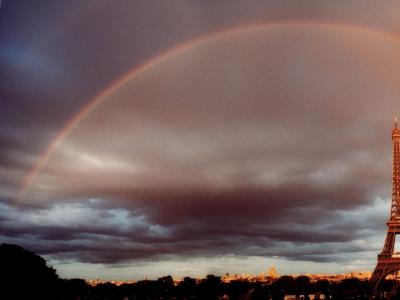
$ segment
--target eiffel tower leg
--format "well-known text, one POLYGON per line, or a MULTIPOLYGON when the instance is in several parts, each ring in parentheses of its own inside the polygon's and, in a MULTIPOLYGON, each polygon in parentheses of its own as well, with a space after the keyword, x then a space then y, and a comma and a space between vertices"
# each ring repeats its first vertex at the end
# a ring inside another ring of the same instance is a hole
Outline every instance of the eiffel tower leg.
POLYGON ((378 287, 382 279, 386 276, 385 271, 387 271, 388 265, 388 263, 386 262, 384 257, 391 257, 393 253, 395 244, 396 235, 394 230, 390 227, 389 226, 385 241, 383 249, 381 253, 378 257, 378 262, 374 271, 369 281, 372 289, 372 294, 375 296, 378 290, 378 287))
MULTIPOLYGON (((378 264, 375 269, 370 279, 369 278, 369 282, 371 286, 371 296, 377 296, 378 292, 378 289, 379 285, 383 278, 382 277, 384 276, 383 271, 378 264)), ((369 298, 372 299, 372 297, 369 298)))

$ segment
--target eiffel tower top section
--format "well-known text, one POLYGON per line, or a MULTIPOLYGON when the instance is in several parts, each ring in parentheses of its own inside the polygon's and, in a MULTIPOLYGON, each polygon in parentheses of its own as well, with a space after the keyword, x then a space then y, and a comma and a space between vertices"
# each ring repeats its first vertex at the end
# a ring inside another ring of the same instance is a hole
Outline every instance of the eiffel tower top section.
POLYGON ((392 192, 392 198, 391 211, 389 223, 398 223, 395 225, 400 225, 400 130, 397 126, 397 116, 395 116, 394 123, 394 127, 392 131, 393 153, 393 170, 392 185, 393 183, 392 192))
POLYGON ((397 115, 395 115, 394 120, 394 127, 392 131, 392 140, 394 141, 396 139, 400 138, 400 129, 398 129, 397 124, 397 115))

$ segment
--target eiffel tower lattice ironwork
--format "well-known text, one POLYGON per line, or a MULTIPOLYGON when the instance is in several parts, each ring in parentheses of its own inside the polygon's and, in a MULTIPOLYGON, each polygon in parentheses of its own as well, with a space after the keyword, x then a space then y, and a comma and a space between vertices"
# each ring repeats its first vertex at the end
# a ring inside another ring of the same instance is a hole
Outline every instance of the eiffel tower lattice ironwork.
POLYGON ((378 255, 377 264, 370 280, 374 295, 377 293, 380 282, 388 275, 397 271, 400 271, 400 253, 394 252, 395 247, 396 235, 400 233, 400 129, 397 128, 397 117, 395 117, 394 124, 394 128, 392 132, 393 154, 393 166, 392 189, 392 199, 390 215, 389 219, 387 223, 388 228, 384 246, 381 253, 378 255))

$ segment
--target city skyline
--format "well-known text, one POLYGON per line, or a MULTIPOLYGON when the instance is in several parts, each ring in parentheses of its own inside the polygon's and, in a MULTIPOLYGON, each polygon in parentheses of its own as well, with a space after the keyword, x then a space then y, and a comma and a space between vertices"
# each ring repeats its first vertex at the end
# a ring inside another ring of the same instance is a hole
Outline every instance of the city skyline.
POLYGON ((203 277, 208 274, 243 273, 258 274, 273 264, 281 274, 306 273, 345 273, 355 271, 372 271, 384 239, 391 198, 391 148, 390 133, 393 128, 393 116, 400 111, 400 26, 396 13, 400 6, 395 0, 379 4, 372 1, 338 3, 318 1, 256 1, 250 5, 244 1, 197 2, 193 1, 139 2, 97 0, 93 1, 2 1, 0 9, 0 99, 0 243, 18 244, 45 257, 62 276, 110 280, 134 280, 171 275, 175 277, 203 277))

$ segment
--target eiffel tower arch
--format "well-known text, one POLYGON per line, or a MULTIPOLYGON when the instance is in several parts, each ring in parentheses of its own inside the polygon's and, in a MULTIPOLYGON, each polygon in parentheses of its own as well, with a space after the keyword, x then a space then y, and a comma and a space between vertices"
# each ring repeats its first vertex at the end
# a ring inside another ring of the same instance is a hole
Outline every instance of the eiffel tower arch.
POLYGON ((386 237, 382 252, 378 255, 377 264, 373 273, 370 279, 370 283, 372 288, 372 295, 376 295, 378 292, 379 286, 382 280, 388 275, 395 272, 400 271, 400 253, 395 253, 395 247, 396 237, 400 232, 400 129, 397 128, 397 119, 395 116, 394 127, 392 131, 393 154, 392 198, 391 207, 389 219, 387 223, 388 228, 386 237))

